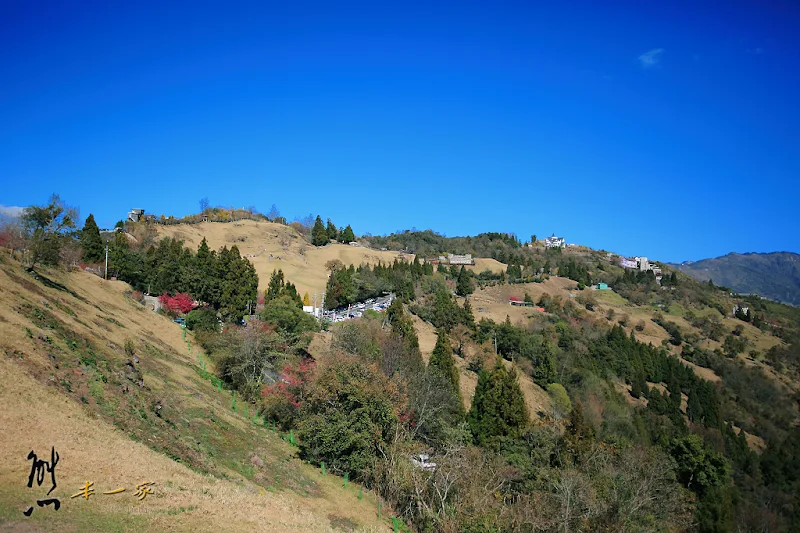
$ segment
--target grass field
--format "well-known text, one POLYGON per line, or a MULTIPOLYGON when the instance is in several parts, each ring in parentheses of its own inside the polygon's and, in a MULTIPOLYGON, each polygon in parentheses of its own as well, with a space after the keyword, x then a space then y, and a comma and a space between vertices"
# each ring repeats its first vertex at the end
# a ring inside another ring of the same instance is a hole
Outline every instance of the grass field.
POLYGON ((506 271, 507 265, 491 258, 475 258, 474 261, 475 264, 471 266, 467 266, 467 269, 471 270, 477 274, 478 274, 486 270, 492 271, 491 272, 496 274, 506 271))

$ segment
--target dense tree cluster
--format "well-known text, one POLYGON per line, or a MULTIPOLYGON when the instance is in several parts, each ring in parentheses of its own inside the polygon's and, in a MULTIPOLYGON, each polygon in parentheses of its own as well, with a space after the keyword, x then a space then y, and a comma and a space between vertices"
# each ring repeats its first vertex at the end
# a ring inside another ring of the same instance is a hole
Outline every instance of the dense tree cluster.
POLYGON ((522 393, 517 382, 517 377, 514 370, 508 371, 502 361, 498 360, 490 371, 481 370, 478 377, 478 381, 468 419, 469 425, 476 442, 483 446, 490 446, 495 443, 495 439, 507 437, 519 438, 528 423, 528 414, 522 393))
POLYGON ((315 246, 323 246, 334 240, 342 243, 347 244, 356 240, 355 235, 350 225, 338 230, 330 218, 327 221, 327 226, 323 223, 322 218, 318 215, 315 220, 310 232, 310 237, 311 243, 315 246))
POLYGON ((366 238, 371 247, 410 252, 426 258, 434 258, 441 254, 451 253, 460 254, 470 253, 477 257, 493 257, 497 254, 504 253, 521 249, 521 243, 513 234, 490 232, 477 235, 473 237, 445 237, 430 230, 422 231, 409 230, 401 233, 392 234, 384 237, 374 236, 366 238))
POLYGON ((417 260, 411 263, 395 260, 392 264, 386 265, 380 263, 373 266, 364 263, 357 268, 352 265, 346 268, 342 265, 332 265, 330 276, 327 283, 325 297, 325 309, 333 309, 381 295, 385 293, 392 292, 401 299, 409 300, 415 298, 414 283, 424 275, 430 275, 434 272, 432 265, 428 263, 421 263, 417 260))
POLYGON ((212 307, 225 321, 234 322, 241 320, 249 308, 254 309, 257 297, 258 278, 251 263, 241 255, 235 245, 230 248, 224 247, 217 252, 210 250, 204 238, 195 253, 183 246, 183 242, 172 238, 165 238, 145 250, 132 244, 125 233, 118 232, 110 243, 109 258, 109 273, 131 284, 135 289, 153 294, 189 293, 197 300, 212 307))

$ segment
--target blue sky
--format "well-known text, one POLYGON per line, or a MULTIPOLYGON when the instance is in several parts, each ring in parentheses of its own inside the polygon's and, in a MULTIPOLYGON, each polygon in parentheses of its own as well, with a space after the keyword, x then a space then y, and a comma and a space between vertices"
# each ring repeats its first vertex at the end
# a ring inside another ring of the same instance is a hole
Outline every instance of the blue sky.
POLYGON ((456 235, 493 231, 564 236, 571 242, 669 261, 695 260, 735 251, 800 251, 797 212, 800 196, 800 90, 800 9, 795 2, 572 2, 363 2, 45 2, 0 0, 0 204, 8 207, 44 203, 52 191, 109 227, 132 207, 178 216, 198 211, 198 199, 208 197, 212 205, 254 206, 266 213, 274 203, 287 218, 318 213, 360 233, 381 234, 412 227, 456 235))

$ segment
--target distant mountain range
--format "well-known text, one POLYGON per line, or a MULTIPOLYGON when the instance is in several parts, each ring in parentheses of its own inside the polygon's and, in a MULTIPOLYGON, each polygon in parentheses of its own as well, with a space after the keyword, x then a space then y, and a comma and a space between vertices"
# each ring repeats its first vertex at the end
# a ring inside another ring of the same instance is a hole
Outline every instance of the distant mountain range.
POLYGON ((743 254, 733 253, 720 257, 670 265, 702 281, 712 280, 714 284, 725 286, 739 293, 756 293, 762 296, 796 306, 800 304, 800 254, 788 252, 775 252, 773 253, 747 253, 743 254))

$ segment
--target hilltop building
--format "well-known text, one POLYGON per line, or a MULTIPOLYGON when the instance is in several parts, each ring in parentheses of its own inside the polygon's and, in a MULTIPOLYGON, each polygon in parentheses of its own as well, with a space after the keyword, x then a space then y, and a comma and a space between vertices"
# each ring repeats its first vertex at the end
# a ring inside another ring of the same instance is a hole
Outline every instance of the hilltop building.
POLYGON ((133 208, 128 214, 128 220, 132 222, 138 222, 142 221, 149 222, 154 222, 156 217, 153 215, 146 215, 144 209, 137 208, 133 208))
POLYGON ((566 245, 564 237, 557 237, 553 234, 551 237, 545 238, 545 248, 564 248, 566 245))
POLYGON ((646 257, 636 257, 632 259, 622 257, 619 263, 623 268, 636 269, 644 272, 647 271, 653 271, 657 281, 660 281, 662 277, 662 269, 649 261, 646 257))

